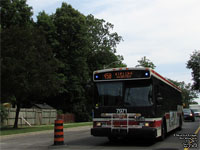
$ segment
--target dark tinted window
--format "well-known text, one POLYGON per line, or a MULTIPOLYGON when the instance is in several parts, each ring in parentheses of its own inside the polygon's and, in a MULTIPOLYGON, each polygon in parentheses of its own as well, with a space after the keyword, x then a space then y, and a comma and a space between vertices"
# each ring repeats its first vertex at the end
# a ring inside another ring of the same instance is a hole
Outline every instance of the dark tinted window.
POLYGON ((122 104, 123 85, 122 82, 104 82, 100 83, 97 83, 97 86, 99 98, 100 105, 107 106, 113 106, 117 105, 117 106, 122 104))
POLYGON ((149 106, 153 104, 152 101, 152 86, 148 84, 149 85, 144 85, 140 86, 142 85, 128 84, 130 85, 126 86, 125 91, 125 98, 124 96, 125 105, 130 106, 149 106))
POLYGON ((175 110, 173 111, 177 110, 177 105, 182 105, 182 100, 181 93, 169 85, 163 82, 162 82, 156 78, 153 78, 154 86, 155 84, 154 89, 154 94, 156 99, 158 96, 158 92, 163 99, 162 103, 161 104, 157 103, 159 104, 157 105, 161 105, 161 110, 159 110, 164 112, 166 111, 175 110))
POLYGON ((152 99, 152 85, 150 80, 143 80, 137 81, 139 80, 135 81, 131 81, 115 82, 102 82, 96 83, 97 87, 98 96, 99 104, 102 106, 146 106, 150 106, 153 104, 152 99))

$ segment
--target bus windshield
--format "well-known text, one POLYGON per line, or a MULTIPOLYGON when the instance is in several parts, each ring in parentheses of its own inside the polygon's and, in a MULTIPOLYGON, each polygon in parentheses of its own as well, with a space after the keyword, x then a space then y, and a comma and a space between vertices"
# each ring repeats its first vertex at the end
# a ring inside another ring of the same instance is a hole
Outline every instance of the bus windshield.
POLYGON ((148 80, 145 80, 145 82, 143 81, 134 81, 106 82, 102 82, 96 83, 97 87, 99 100, 99 104, 102 106, 129 106, 133 107, 144 106, 150 106, 153 104, 152 101, 152 86, 148 80))

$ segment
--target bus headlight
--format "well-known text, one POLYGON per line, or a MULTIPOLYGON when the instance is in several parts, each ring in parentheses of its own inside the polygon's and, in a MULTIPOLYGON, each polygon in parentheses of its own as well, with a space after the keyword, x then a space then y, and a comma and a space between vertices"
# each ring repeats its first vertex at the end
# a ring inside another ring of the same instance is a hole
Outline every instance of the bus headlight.
POLYGON ((101 122, 97 122, 96 125, 97 127, 101 127, 102 125, 102 123, 101 122))
POLYGON ((138 124, 141 126, 149 127, 150 126, 149 122, 143 122, 138 124))

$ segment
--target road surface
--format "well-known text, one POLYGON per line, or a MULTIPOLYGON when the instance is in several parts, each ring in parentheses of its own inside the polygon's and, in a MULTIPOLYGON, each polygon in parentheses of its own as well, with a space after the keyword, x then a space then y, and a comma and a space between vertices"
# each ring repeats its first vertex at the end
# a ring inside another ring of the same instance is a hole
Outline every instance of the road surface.
MULTIPOLYGON (((52 150, 56 149, 63 150, 101 150, 99 149, 108 150, 128 150, 132 149, 139 150, 184 150, 184 145, 185 141, 191 137, 197 138, 196 142, 193 142, 193 146, 196 146, 195 143, 198 144, 200 150, 200 136, 198 131, 198 139, 194 134, 200 126, 200 117, 194 122, 184 122, 182 130, 170 133, 165 140, 161 142, 157 141, 155 142, 151 142, 147 140, 141 139, 129 140, 121 141, 117 143, 113 143, 109 142, 107 138, 103 137, 94 137, 90 135, 90 130, 91 126, 72 128, 65 129, 64 134, 64 139, 65 145, 61 146, 53 146, 54 135, 54 131, 47 131, 31 133, 22 134, 7 136, 1 136, 0 145, 1 150, 52 150)), ((194 150, 199 148, 191 148, 189 150, 194 150)))

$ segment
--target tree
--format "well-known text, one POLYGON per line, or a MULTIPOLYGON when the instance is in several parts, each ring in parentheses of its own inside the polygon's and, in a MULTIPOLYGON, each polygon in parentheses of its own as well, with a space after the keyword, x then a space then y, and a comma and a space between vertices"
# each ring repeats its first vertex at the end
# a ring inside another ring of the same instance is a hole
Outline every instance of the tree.
POLYGON ((50 94, 54 94, 63 90, 62 88, 63 74, 57 74, 56 71, 60 65, 59 61, 55 58, 43 35, 39 30, 34 27, 34 23, 32 18, 32 8, 27 5, 25 0, 2 0, 1 3, 1 55, 1 63, 2 94, 1 101, 10 101, 16 104, 17 106, 14 128, 17 128, 18 118, 19 112, 22 105, 29 103, 33 103, 33 100, 50 95, 50 94))
POLYGON ((110 51, 114 53, 116 53, 116 48, 117 44, 119 44, 121 40, 122 42, 122 37, 120 36, 115 32, 111 32, 112 29, 113 31, 114 25, 110 23, 105 21, 106 20, 94 18, 94 16, 92 15, 88 15, 86 18, 88 27, 88 31, 90 39, 90 42, 92 42, 90 46, 90 49, 94 51, 110 51))
POLYGON ((152 63, 154 62, 151 62, 148 58, 147 60, 146 56, 142 57, 140 61, 139 59, 138 62, 139 64, 135 66, 138 67, 145 67, 154 69, 157 67, 152 63))
POLYGON ((56 29, 56 35, 55 37, 59 44, 56 49, 56 54, 58 59, 62 61, 66 65, 65 69, 63 69, 63 73, 67 76, 67 80, 65 88, 67 92, 64 94, 66 102, 67 107, 65 108, 65 112, 68 111, 75 113, 77 121, 83 121, 84 118, 88 119, 87 110, 85 88, 84 88, 87 83, 89 77, 88 74, 87 56, 89 52, 88 43, 87 28, 85 18, 85 16, 73 8, 69 4, 63 3, 61 7, 57 9, 55 15, 54 13, 53 21, 55 25, 56 29))
POLYGON ((96 19, 91 15, 85 16, 64 2, 60 8, 58 8, 54 14, 49 15, 44 12, 39 13, 37 22, 35 23, 32 18, 32 8, 27 5, 25 0, 9 0, 1 2, 1 27, 2 63, 2 100, 8 100, 17 104, 17 110, 14 128, 17 127, 18 115, 22 105, 36 102, 35 99, 45 98, 47 101, 65 112, 74 112, 80 120, 89 116, 89 110, 91 107, 91 96, 89 95, 86 87, 91 80, 93 70, 100 69, 104 66, 116 61, 118 61, 118 63, 109 66, 124 66, 123 62, 123 57, 119 55, 115 55, 116 51, 116 46, 122 39, 117 33, 109 31, 113 29, 113 25, 104 21, 105 20, 96 19), (58 100, 62 104, 58 105, 58 100))
POLYGON ((21 27, 32 24, 33 22, 32 18, 31 18, 33 14, 32 9, 32 7, 31 7, 26 4, 26 0, 2 0, 1 3, 1 18, 0 20, 1 28, 4 29, 8 28, 12 26, 19 26, 21 27))
POLYGON ((123 57, 119 55, 115 55, 116 51, 117 44, 118 44, 122 41, 122 37, 117 34, 116 32, 112 32, 114 25, 110 23, 105 21, 106 20, 94 18, 94 16, 92 15, 88 15, 86 18, 88 27, 89 41, 89 48, 90 52, 88 55, 88 56, 87 60, 90 72, 90 76, 92 76, 92 72, 95 70, 103 69, 105 67, 103 66, 116 67, 122 67, 126 66, 126 65, 122 63, 123 59, 123 57), (114 62, 119 62, 117 63, 112 63, 114 62))
POLYGON ((2 100, 8 100, 12 97, 16 98, 15 102, 17 106, 14 128, 17 128, 18 122, 18 117, 21 106, 26 103, 32 103, 29 100, 30 97, 37 99, 58 93, 62 92, 63 74, 57 74, 56 72, 59 67, 59 60, 55 59, 52 52, 45 39, 38 30, 33 27, 28 27, 24 28, 16 26, 16 27, 13 26, 8 29, 3 30, 2 35, 1 43, 2 49, 2 75, 1 73, 2 81, 2 100))
POLYGON ((94 18, 92 15, 86 16, 74 9, 69 4, 63 3, 61 7, 56 10, 55 14, 49 16, 45 12, 41 12, 37 17, 37 27, 41 29, 45 35, 48 43, 50 44, 54 54, 62 63, 64 67, 58 71, 66 76, 65 85, 65 92, 51 99, 59 99, 62 105, 59 105, 52 100, 48 100, 49 103, 51 103, 59 109, 61 109, 65 112, 72 112, 76 114, 76 118, 80 120, 89 116, 91 112, 90 112, 92 103, 91 98, 91 89, 85 88, 90 84, 92 80, 92 73, 94 70, 101 69, 105 66, 111 64, 109 67, 126 66, 122 63, 123 57, 119 55, 115 55, 116 51, 116 45, 123 39, 116 33, 110 31, 113 29, 113 25, 102 20, 94 18), (112 62, 119 62, 114 64, 112 62))
POLYGON ((48 44, 52 47, 53 51, 54 51, 55 48, 55 53, 54 53, 56 56, 56 49, 58 45, 59 47, 59 43, 56 37, 56 27, 53 20, 54 16, 55 15, 50 15, 50 16, 43 11, 42 13, 41 11, 37 17, 37 21, 36 25, 38 29, 39 28, 42 31, 46 38, 48 44))
POLYGON ((89 77, 88 74, 87 56, 89 52, 88 44, 87 29, 86 23, 85 16, 73 8, 69 4, 63 3, 61 7, 56 10, 55 14, 49 16, 43 12, 39 14, 37 24, 38 27, 43 30, 43 31, 46 36, 48 43, 50 44, 57 59, 61 61, 64 67, 57 72, 62 73, 66 76, 65 85, 65 92, 56 97, 60 99, 62 104, 59 109, 61 109, 65 112, 72 112, 76 114, 80 116, 81 112, 86 112, 86 106, 84 102, 86 101, 85 94, 85 88, 84 88, 87 83, 89 77))
POLYGON ((194 51, 192 55, 191 54, 190 59, 187 63, 187 67, 188 69, 192 69, 192 77, 194 82, 192 86, 193 89, 198 91, 199 93, 200 91, 200 50, 196 51, 198 50, 194 51))
POLYGON ((122 41, 122 37, 117 34, 117 33, 112 31, 114 27, 114 25, 102 19, 98 19, 96 18, 92 15, 87 15, 86 18, 87 27, 89 52, 87 56, 87 62, 89 70, 89 77, 87 85, 90 88, 86 88, 87 98, 87 108, 91 113, 92 107, 92 106, 94 86, 92 82, 92 77, 93 71, 102 69, 107 68, 127 67, 126 66, 126 64, 122 63, 124 57, 120 55, 116 55, 116 49, 118 44, 122 41))

